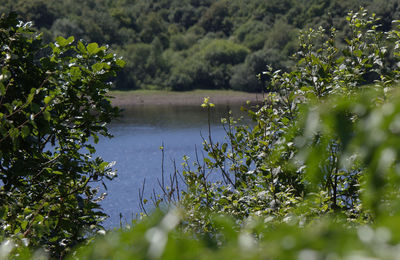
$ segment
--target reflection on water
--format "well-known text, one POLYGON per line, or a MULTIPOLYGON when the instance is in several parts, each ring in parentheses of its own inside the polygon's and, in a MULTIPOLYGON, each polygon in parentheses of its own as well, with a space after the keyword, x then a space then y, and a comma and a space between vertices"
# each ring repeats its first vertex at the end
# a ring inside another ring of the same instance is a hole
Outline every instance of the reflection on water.
MULTIPOLYGON (((208 137, 208 111, 198 106, 153 106, 145 105, 126 108, 122 118, 114 121, 110 126, 110 131, 115 137, 111 139, 103 138, 96 147, 98 155, 102 157, 107 161, 117 161, 115 167, 118 172, 118 177, 112 181, 106 183, 108 196, 102 203, 103 208, 110 217, 104 224, 108 228, 120 226, 120 212, 123 216, 122 223, 130 222, 139 211, 138 191, 142 186, 143 180, 146 179, 145 197, 149 198, 153 188, 157 188, 157 179, 161 173, 161 160, 162 156, 159 147, 164 143, 165 151, 165 174, 172 173, 174 159, 179 169, 184 154, 194 159, 196 145, 200 149, 202 142, 201 134, 208 137)), ((235 116, 241 114, 240 106, 231 107, 220 106, 213 110, 210 119, 212 136, 215 141, 222 141, 225 134, 220 122, 220 117, 226 117, 227 111, 232 110, 235 116)))
MULTIPOLYGON (((152 127, 173 129, 180 128, 197 128, 206 125, 208 120, 208 113, 207 109, 201 108, 199 105, 195 106, 190 106, 152 105, 144 105, 140 106, 136 106, 126 107, 124 110, 123 117, 115 121, 113 125, 126 124, 141 127, 152 127)), ((231 110, 236 114, 240 113, 240 106, 236 106, 232 107, 228 105, 222 105, 212 109, 210 120, 211 119, 212 124, 219 124, 221 117, 226 117, 229 110, 231 110)))

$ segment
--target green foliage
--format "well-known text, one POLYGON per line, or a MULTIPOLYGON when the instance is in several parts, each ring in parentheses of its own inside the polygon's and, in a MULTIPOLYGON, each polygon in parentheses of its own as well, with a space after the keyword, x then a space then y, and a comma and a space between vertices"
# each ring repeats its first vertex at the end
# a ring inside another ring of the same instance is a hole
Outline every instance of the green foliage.
POLYGON ((237 39, 240 42, 252 50, 257 50, 262 49, 266 40, 269 35, 266 33, 268 30, 269 26, 261 21, 253 20, 246 21, 248 22, 242 24, 239 28, 235 30, 233 34, 237 39))
POLYGON ((260 86, 254 86, 254 78, 260 71, 253 68, 244 61, 258 54, 265 65, 274 62, 274 67, 288 71, 293 69, 290 56, 297 52, 298 45, 296 35, 299 30, 310 27, 327 29, 333 26, 340 31, 337 40, 341 41, 350 37, 345 18, 348 11, 364 6, 382 18, 382 31, 389 31, 392 27, 391 21, 398 18, 400 7, 396 0, 385 1, 381 0, 354 0, 350 1, 336 0, 329 1, 323 0, 251 0, 244 2, 240 0, 207 0, 203 1, 179 0, 140 0, 136 1, 90 0, 85 1, 69 0, 62 1, 52 0, 3 0, 0 9, 0 13, 15 11, 23 18, 33 22, 35 27, 41 31, 45 42, 50 42, 58 36, 68 37, 72 35, 76 39, 110 45, 127 60, 127 65, 116 81, 116 87, 120 89, 154 88, 165 89, 188 90, 195 88, 230 88, 256 92, 260 86), (210 79, 198 81, 195 77, 180 74, 198 71, 202 79, 210 68, 207 59, 193 61, 191 49, 204 44, 211 39, 216 39, 242 45, 249 49, 245 58, 240 60, 233 72, 230 68, 226 68, 225 63, 216 64, 212 69, 216 71, 210 79), (149 52, 140 53, 143 44, 150 45, 156 38, 162 45, 157 56, 149 52), (188 71, 182 68, 182 63, 192 68, 188 71), (271 58, 260 54, 260 52, 272 54, 271 58), (165 56, 178 58, 165 61, 165 56), (134 45, 142 46, 137 49, 134 45))
POLYGON ((262 75, 261 73, 265 71, 266 65, 272 66, 276 69, 285 70, 289 67, 292 67, 291 62, 285 61, 284 57, 279 50, 275 49, 264 49, 254 52, 246 57, 245 62, 237 65, 232 68, 233 74, 229 82, 231 87, 236 90, 254 92, 260 92, 264 87, 264 81, 259 79, 258 75, 262 75))
MULTIPOLYGON (((178 184, 172 184, 155 204, 170 202, 165 213, 158 210, 123 230, 117 230, 78 248, 70 258, 89 259, 97 258, 116 259, 294 259, 339 259, 358 258, 397 259, 399 254, 400 208, 399 198, 400 172, 400 108, 398 84, 399 64, 391 64, 399 58, 400 26, 386 33, 379 29, 379 20, 373 15, 369 17, 364 8, 356 13, 350 12, 347 17, 349 38, 340 43, 335 29, 310 29, 301 33, 294 71, 266 71, 261 75, 268 83, 268 93, 263 104, 248 112, 254 123, 246 125, 230 116, 222 120, 226 130, 226 140, 220 143, 213 140, 210 132, 203 144, 203 158, 198 157, 191 163, 188 157, 184 157, 182 176, 187 187, 180 191, 178 184), (179 196, 171 196, 176 191, 179 196), (173 197, 181 198, 174 202, 173 197)), ((199 45, 191 51, 204 59, 210 54, 213 61, 225 60, 217 46, 224 43, 215 40, 210 44, 199 45)), ((214 105, 205 97, 202 107, 211 113, 214 105)), ((8 255, 10 247, 4 242, 0 248, 0 255, 8 255)), ((246 59, 245 63, 256 68, 255 59, 246 59)), ((69 45, 69 39, 59 39, 59 45, 69 45)), ((28 129, 18 130, 20 136, 29 135, 28 129)), ((43 102, 51 104, 52 99, 44 97, 43 102)), ((86 48, 96 50, 97 46, 91 45, 86 48)))
MULTIPOLYGON (((173 204, 166 213, 156 212, 123 231, 112 232, 89 246, 78 249, 77 256, 83 259, 101 258, 204 259, 341 259, 356 258, 397 259, 400 240, 399 234, 400 136, 400 108, 398 84, 398 67, 390 70, 386 63, 398 55, 400 36, 398 28, 384 34, 377 29, 378 20, 362 9, 357 13, 349 13, 348 18, 351 38, 346 39, 346 45, 337 44, 335 30, 308 30, 301 34, 296 69, 290 72, 270 71, 264 72, 269 78, 269 92, 265 103, 255 111, 248 110, 255 123, 248 125, 240 125, 231 117, 224 119, 227 135, 226 142, 215 143, 210 135, 204 141, 203 151, 206 155, 202 160, 198 158, 192 165, 185 156, 183 177, 187 188, 181 192, 179 201, 173 201, 170 192, 179 192, 178 186, 168 187, 162 199, 173 204), (373 85, 365 85, 371 74, 376 75, 373 85), (210 179, 213 174, 220 174, 220 180, 210 179)), ((206 97, 202 106, 211 113, 213 105, 206 97)))
POLYGON ((229 11, 228 7, 229 1, 216 1, 207 9, 201 18, 199 22, 200 24, 206 31, 215 32, 221 31, 226 34, 229 34, 232 27, 232 24, 229 18, 229 11))
POLYGON ((325 218, 315 222, 311 225, 299 226, 291 219, 287 219, 285 223, 277 223, 273 220, 251 219, 241 226, 237 225, 231 216, 211 216, 210 220, 216 228, 217 237, 210 233, 202 235, 182 231, 180 227, 184 222, 183 213, 178 211, 172 211, 167 214, 156 213, 125 230, 113 232, 102 238, 98 238, 92 245, 80 249, 76 255, 80 259, 319 259, 332 258, 336 259, 359 258, 394 259, 398 256, 399 232, 398 216, 394 216, 377 224, 354 227, 354 226, 347 227, 339 220, 325 218))
MULTIPOLYGON (((233 216, 239 223, 251 217, 271 217, 282 220, 294 215, 300 217, 307 223, 326 214, 340 213, 350 222, 361 223, 368 222, 377 215, 377 205, 382 204, 383 198, 382 192, 371 193, 367 185, 381 185, 390 181, 373 177, 374 181, 369 180, 367 176, 380 176, 375 169, 369 168, 370 162, 362 160, 358 155, 366 152, 359 150, 348 150, 349 143, 358 138, 358 134, 367 129, 363 124, 361 115, 354 113, 356 109, 373 114, 378 113, 373 107, 363 108, 365 104, 374 104, 377 108, 386 101, 389 105, 389 97, 386 93, 391 89, 398 76, 398 69, 390 70, 390 62, 397 54, 399 35, 397 29, 385 34, 378 30, 378 20, 374 15, 369 18, 366 11, 362 9, 357 13, 349 13, 348 18, 350 33, 345 45, 338 44, 334 27, 328 31, 321 28, 304 31, 299 38, 299 51, 296 56, 298 62, 293 71, 289 72, 274 71, 270 70, 262 73, 269 83, 265 103, 255 111, 248 110, 255 122, 251 125, 240 125, 231 117, 223 119, 227 135, 225 142, 215 143, 210 136, 204 140, 203 151, 206 156, 190 165, 189 161, 185 161, 183 175, 186 187, 178 204, 182 206, 187 214, 189 228, 201 233, 214 230, 206 212, 210 211, 233 216), (371 96, 365 95, 351 99, 353 95, 368 88, 376 89, 377 94, 371 96), (333 102, 326 99, 333 95, 339 96, 333 102), (374 81, 374 85, 365 85, 371 77, 374 81)), ((369 147, 370 151, 375 153, 377 147, 369 147)), ((378 129, 370 129, 371 133, 378 132, 378 129)), ((394 146, 398 141, 389 140, 394 146)), ((383 138, 378 143, 383 146, 383 138)))
POLYGON ((237 64, 241 63, 245 58, 249 51, 246 47, 227 40, 217 39, 207 39, 193 46, 189 49, 174 57, 170 60, 171 72, 166 86, 172 86, 172 90, 190 90, 196 88, 229 88, 229 80, 232 74, 232 67, 237 64), (177 65, 172 65, 176 63, 177 65))
POLYGON ((179 34, 171 36, 170 42, 170 46, 173 51, 180 51, 185 50, 193 46, 196 42, 198 37, 196 37, 196 35, 192 33, 188 33, 185 35, 179 34))
POLYGON ((0 18, 0 62, 1 66, 0 81, 0 201, 0 232, 3 243, 27 245, 32 249, 44 246, 47 251, 54 256, 61 257, 74 245, 85 240, 88 235, 102 229, 100 224, 106 215, 102 211, 98 203, 104 195, 97 194, 97 189, 88 184, 100 181, 104 178, 112 179, 115 174, 111 169, 111 165, 100 158, 91 158, 95 151, 91 141, 98 142, 98 134, 110 136, 105 125, 120 112, 117 108, 113 108, 106 94, 111 86, 108 82, 125 63, 103 46, 99 47, 97 43, 85 44, 81 41, 75 41, 73 37, 66 38, 58 37, 54 43, 43 45, 39 35, 32 29, 30 24, 17 21, 15 13, 0 18))
MULTIPOLYGON (((346 33, 338 32, 332 27, 301 31, 293 70, 267 70, 260 74, 268 90, 264 103, 247 111, 254 123, 244 124, 230 116, 222 120, 227 134, 224 142, 214 142, 211 132, 203 141, 202 159, 198 156, 193 163, 184 157, 182 177, 186 186, 182 191, 177 183, 165 188, 156 204, 169 203, 165 213, 156 211, 124 230, 117 230, 81 246, 71 257, 82 259, 104 258, 127 259, 198 259, 228 258, 243 259, 290 259, 361 258, 398 259, 400 239, 399 233, 400 137, 400 107, 398 86, 399 70, 400 26, 386 32, 381 29, 378 19, 361 8, 358 13, 350 12, 346 18, 348 24, 346 33)), ((99 213, 72 210, 80 207, 78 196, 61 196, 63 187, 81 187, 84 176, 107 176, 108 164, 97 160, 91 161, 77 150, 83 146, 91 150, 86 141, 89 136, 106 129, 99 125, 81 126, 82 118, 72 117, 67 125, 62 121, 69 113, 64 104, 74 104, 67 83, 89 89, 88 75, 100 77, 102 71, 113 68, 101 63, 79 63, 81 58, 71 54, 64 56, 63 48, 71 53, 79 53, 94 62, 108 57, 104 48, 94 44, 73 46, 73 38, 57 38, 57 45, 52 45, 51 55, 37 63, 29 63, 33 69, 28 73, 18 73, 24 66, 11 70, 4 66, 0 91, 4 95, 13 93, 12 101, 4 98, 3 118, 4 126, 2 143, 8 141, 1 163, 8 163, 13 174, 3 174, 4 190, 11 181, 13 197, 6 197, 11 193, 2 193, 7 202, 0 213, 8 221, 13 232, 4 234, 17 239, 27 227, 42 239, 48 238, 47 230, 58 230, 59 224, 51 226, 52 216, 41 213, 47 206, 61 205, 60 198, 72 208, 50 209, 59 215, 72 213, 82 226, 89 223, 78 218, 84 214, 95 221, 99 213), (9 92, 27 77, 40 78, 34 91, 9 92), (55 145, 54 151, 32 149, 42 139, 55 145), (21 206, 31 195, 44 201, 35 208, 21 206), (36 186, 52 191, 42 199, 36 186), (63 155, 73 158, 78 164, 68 161, 63 155), (70 183, 73 172, 77 181, 70 183), (58 73, 40 73, 54 70, 58 73), (26 174, 27 169, 36 175, 26 174), (67 90, 62 93, 57 86, 67 90)), ((153 57, 179 62, 180 67, 165 64, 171 72, 170 81, 175 80, 182 90, 204 83, 225 87, 231 71, 244 72, 246 66, 255 72, 260 69, 264 57, 269 58, 271 49, 261 49, 254 55, 243 45, 208 34, 209 40, 171 51, 161 52, 163 45, 161 38, 141 46, 153 57)), ((110 111, 108 106, 95 113, 84 102, 74 109, 83 115, 95 117, 110 111)), ((260 7, 282 14, 288 1, 272 1, 260 7)), ((325 1, 309 1, 314 4, 307 14, 321 14, 322 10, 331 6, 325 1)), ((4 64, 15 59, 29 59, 24 55, 8 55, 4 48, 4 64)), ((12 249, 6 241, 0 248, 0 256, 8 255, 12 249)), ((211 114, 214 105, 206 97, 202 106, 211 114)), ((35 45, 36 41, 23 41, 22 53, 35 45)), ((155 74, 157 69, 149 59, 145 64, 155 74)), ((67 224, 61 228, 73 233, 67 224)), ((246 85, 235 78, 237 86, 246 85)), ((49 248, 57 248, 49 239, 49 248)), ((21 249, 21 256, 31 256, 21 249)), ((86 194, 87 204, 93 198, 86 194)), ((10 50, 21 50, 18 45, 10 50)), ((122 61, 112 60, 117 66, 122 61)), ((87 102, 95 102, 92 96, 87 102)))

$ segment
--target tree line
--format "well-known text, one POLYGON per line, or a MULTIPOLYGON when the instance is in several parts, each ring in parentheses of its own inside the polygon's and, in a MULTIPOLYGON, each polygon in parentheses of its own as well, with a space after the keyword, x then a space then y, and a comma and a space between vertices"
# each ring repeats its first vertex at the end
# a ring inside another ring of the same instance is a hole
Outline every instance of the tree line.
POLYGON ((198 88, 221 89, 231 89, 247 91, 261 91, 263 84, 256 76, 264 70, 266 65, 286 71, 290 70, 294 64, 291 56, 298 51, 298 34, 301 29, 318 26, 325 28, 333 26, 341 32, 341 41, 349 34, 344 29, 347 10, 356 10, 362 5, 382 18, 382 30, 391 29, 391 22, 400 12, 397 1, 367 0, 342 1, 338 0, 314 0, 310 1, 280 0, 263 1, 259 0, 242 1, 210 0, 184 0, 140 1, 85 0, 49 1, 41 0, 23 1, 4 0, 0 12, 16 11, 24 21, 33 21, 35 27, 43 33, 44 41, 49 42, 58 36, 68 37, 73 36, 84 41, 110 45, 127 63, 126 67, 119 75, 116 81, 117 89, 151 89, 188 90, 198 88))

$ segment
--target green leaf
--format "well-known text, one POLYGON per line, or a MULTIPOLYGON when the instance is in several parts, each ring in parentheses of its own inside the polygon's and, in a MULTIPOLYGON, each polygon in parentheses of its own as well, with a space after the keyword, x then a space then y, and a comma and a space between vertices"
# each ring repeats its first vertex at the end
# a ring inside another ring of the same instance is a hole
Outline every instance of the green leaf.
POLYGON ((13 138, 13 140, 17 139, 20 134, 20 133, 17 128, 12 128, 11 130, 10 128, 9 134, 12 140, 13 138))
POLYGON ((93 73, 94 72, 96 73, 102 70, 103 68, 103 63, 97 63, 93 65, 92 66, 93 73))
POLYGON ((227 143, 223 143, 221 149, 223 153, 225 153, 228 145, 227 143))
MULTIPOLYGON (((8 207, 4 205, 3 204, 0 208, 0 219, 5 219, 3 218, 7 215, 8 209, 8 207)), ((1 159, 1 155, 0 157, 1 159)))
POLYGON ((90 145, 89 145, 86 147, 91 154, 95 153, 95 151, 96 151, 94 147, 90 145))
POLYGON ((81 72, 80 68, 75 66, 71 68, 69 72, 70 72, 71 77, 72 81, 76 81, 81 78, 82 73, 81 72))
POLYGON ((104 169, 110 164, 107 162, 102 162, 99 166, 100 170, 102 171, 106 170, 104 169))
POLYGON ((53 56, 59 54, 61 50, 60 51, 59 44, 57 44, 57 45, 52 43, 48 45, 50 46, 52 50, 54 55, 51 57, 50 61, 53 62, 54 62, 56 58, 57 57, 53 56))
POLYGON ((22 229, 25 230, 29 222, 27 220, 23 220, 25 221, 22 221, 21 226, 22 229))
POLYGON ((44 99, 44 103, 47 105, 52 99, 52 97, 50 96, 46 96, 44 99))
POLYGON ((90 43, 89 45, 88 43, 87 49, 90 55, 94 55, 95 54, 99 51, 100 51, 100 50, 97 43, 90 43))
POLYGON ((50 121, 51 117, 50 112, 49 114, 49 110, 48 112, 47 110, 43 112, 43 115, 46 121, 50 121))
POLYGON ((363 50, 356 50, 353 52, 356 57, 361 57, 363 52, 361 51, 363 50))
POLYGON ((30 128, 26 125, 21 129, 21 135, 24 139, 25 138, 28 136, 29 136, 30 132, 30 128))
POLYGON ((96 144, 99 142, 99 138, 97 134, 94 134, 93 137, 95 145, 96 144))
POLYGON ((74 39, 73 36, 72 36, 67 39, 63 38, 65 37, 60 36, 56 38, 57 45, 58 44, 60 47, 64 47, 72 43, 74 39))
POLYGON ((3 83, 1 81, 0 84, 0 95, 2 96, 6 94, 6 89, 3 83))
POLYGON ((121 59, 118 59, 115 61, 118 66, 122 68, 126 65, 126 62, 125 61, 121 59))
POLYGON ((82 54, 86 53, 86 49, 84 45, 80 40, 77 45, 78 50, 82 53, 80 54, 82 54))
POLYGON ((70 36, 67 40, 68 44, 69 44, 73 43, 74 39, 74 36, 70 36))
POLYGON ((18 234, 21 230, 21 228, 19 227, 17 227, 15 228, 13 233, 16 234, 18 234))
POLYGON ((35 92, 33 91, 28 95, 26 105, 30 104, 32 101, 35 95, 35 92))

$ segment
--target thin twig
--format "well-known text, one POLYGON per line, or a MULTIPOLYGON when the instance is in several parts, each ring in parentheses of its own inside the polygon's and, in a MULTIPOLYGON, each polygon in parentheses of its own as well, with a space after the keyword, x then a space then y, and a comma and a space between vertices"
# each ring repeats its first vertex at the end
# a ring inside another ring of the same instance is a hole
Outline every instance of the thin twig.
POLYGON ((147 178, 144 178, 142 186, 142 189, 139 188, 139 206, 142 211, 147 215, 148 215, 148 214, 145 208, 143 200, 144 196, 145 185, 146 179, 147 178))

